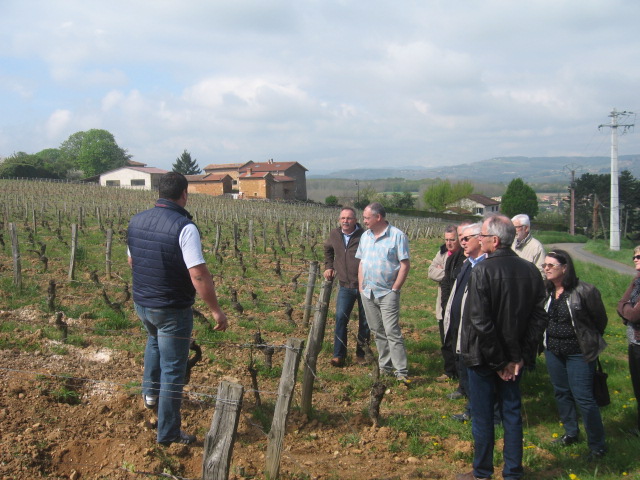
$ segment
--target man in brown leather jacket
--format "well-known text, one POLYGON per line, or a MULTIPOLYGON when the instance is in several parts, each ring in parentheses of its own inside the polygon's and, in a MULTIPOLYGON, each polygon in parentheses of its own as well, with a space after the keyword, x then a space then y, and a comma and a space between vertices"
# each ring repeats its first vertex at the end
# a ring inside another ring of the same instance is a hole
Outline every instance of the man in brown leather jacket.
POLYGON ((358 271, 360 260, 354 257, 364 230, 357 222, 355 210, 349 207, 341 209, 339 220, 341 226, 331 231, 329 237, 324 244, 325 269, 324 278, 329 280, 337 276, 340 285, 336 303, 336 313, 334 343, 334 353, 330 364, 336 367, 342 367, 345 363, 347 340, 347 324, 355 302, 358 302, 359 315, 358 340, 356 348, 356 361, 361 364, 366 363, 363 345, 369 342, 370 332, 367 322, 358 287, 358 271))

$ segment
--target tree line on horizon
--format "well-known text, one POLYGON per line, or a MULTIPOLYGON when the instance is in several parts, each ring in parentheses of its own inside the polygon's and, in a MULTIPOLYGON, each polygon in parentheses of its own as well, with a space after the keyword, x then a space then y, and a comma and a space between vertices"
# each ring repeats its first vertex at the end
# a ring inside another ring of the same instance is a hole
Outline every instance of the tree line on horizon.
MULTIPOLYGON (((95 176, 127 165, 133 156, 118 145, 113 135, 105 129, 91 129, 87 131, 80 131, 71 135, 56 148, 48 148, 34 154, 18 151, 0 161, 0 178, 38 178, 76 180, 95 176)), ((191 154, 185 149, 173 165, 173 171, 188 175, 201 173, 196 160, 191 158, 191 154)))

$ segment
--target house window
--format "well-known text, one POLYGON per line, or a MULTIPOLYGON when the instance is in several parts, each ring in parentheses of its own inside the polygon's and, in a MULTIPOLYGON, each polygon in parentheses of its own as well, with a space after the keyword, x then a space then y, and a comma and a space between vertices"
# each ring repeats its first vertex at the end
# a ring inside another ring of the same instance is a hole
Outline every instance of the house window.
POLYGON ((145 186, 145 179, 132 179, 131 182, 131 186, 145 186))
POLYGON ((112 186, 116 187, 120 186, 120 180, 107 180, 106 182, 106 186, 112 186))
POLYGON ((484 209, 479 207, 475 207, 477 208, 474 208, 474 214, 479 215, 483 215, 484 211, 484 209))
POLYGON ((233 180, 232 183, 232 185, 237 185, 238 181, 237 180, 233 180))

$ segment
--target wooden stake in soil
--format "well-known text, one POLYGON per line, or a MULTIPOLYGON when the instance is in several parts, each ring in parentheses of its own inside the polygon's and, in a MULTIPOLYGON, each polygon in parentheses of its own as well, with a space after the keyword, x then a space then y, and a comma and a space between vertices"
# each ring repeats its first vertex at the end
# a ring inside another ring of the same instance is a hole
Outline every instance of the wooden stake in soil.
POLYGON ((313 260, 310 264, 306 295, 304 304, 303 325, 308 327, 311 310, 316 279, 318 275, 318 262, 313 260))
POLYGON ((320 352, 324 338, 328 308, 331 293, 333 284, 333 280, 323 282, 319 299, 318 299, 316 312, 313 323, 309 333, 307 347, 304 356, 305 360, 304 367, 302 390, 301 411, 307 415, 311 413, 312 401, 312 393, 316 372, 317 358, 320 352))
POLYGON ((105 261, 105 272, 107 280, 112 278, 111 271, 111 266, 112 262, 111 259, 112 243, 113 233, 113 229, 109 228, 106 233, 106 238, 105 261))
POLYGON ((286 427, 286 423, 296 381, 296 376, 301 356, 302 349, 304 345, 304 341, 300 339, 288 339, 287 344, 285 358, 277 396, 277 400, 271 427, 268 436, 268 442, 266 460, 266 474, 267 478, 272 480, 277 479, 279 475, 280 461, 281 454, 286 427))
POLYGON ((13 261, 14 273, 14 284, 20 291, 22 287, 21 262, 20 253, 18 240, 17 229, 15 223, 9 223, 9 229, 11 238, 12 248, 13 261))
POLYGON ((222 381, 219 386, 215 410, 210 429, 205 438, 204 443, 203 466, 203 480, 215 480, 228 478, 234 443, 242 405, 243 386, 235 383, 222 381))
POLYGON ((77 244, 78 234, 78 228, 77 224, 72 224, 71 243, 70 263, 68 277, 69 282, 74 280, 75 264, 77 244))

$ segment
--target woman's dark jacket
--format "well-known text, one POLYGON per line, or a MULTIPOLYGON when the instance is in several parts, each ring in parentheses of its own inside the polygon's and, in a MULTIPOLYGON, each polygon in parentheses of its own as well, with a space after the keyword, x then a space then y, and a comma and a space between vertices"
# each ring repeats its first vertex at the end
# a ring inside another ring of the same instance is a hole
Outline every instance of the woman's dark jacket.
MULTIPOLYGON (((576 287, 570 291, 567 300, 574 330, 576 334, 580 348, 586 362, 594 361, 607 345, 603 338, 603 335, 608 322, 606 311, 600 293, 596 287, 588 283, 580 281, 576 287)), ((544 309, 548 311, 553 291, 547 298, 544 309)))

